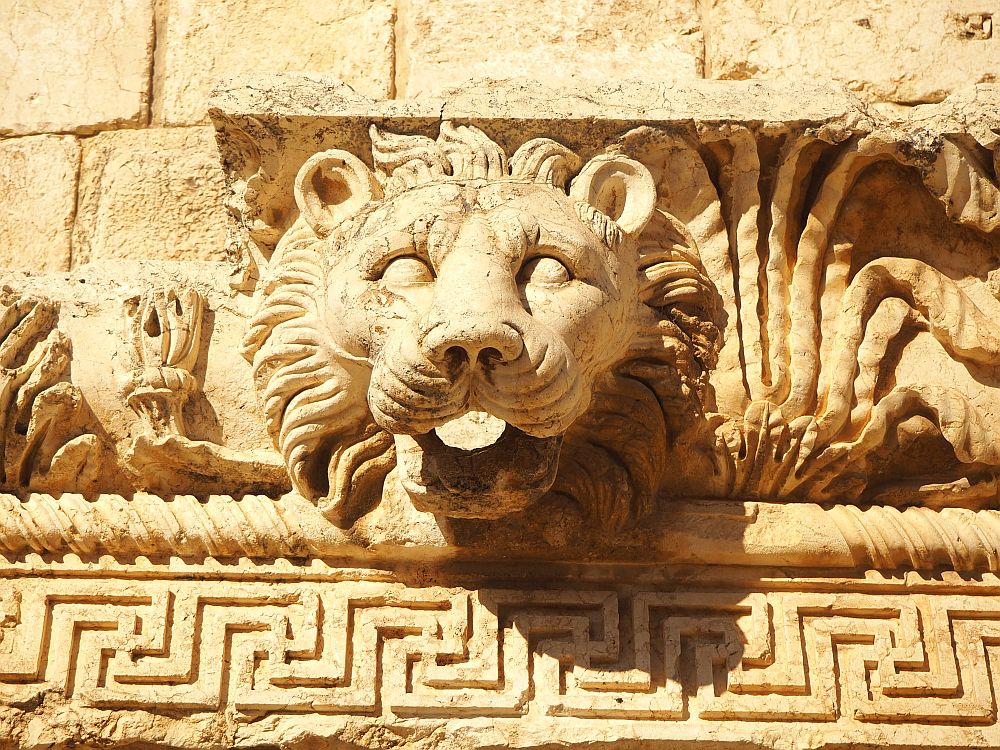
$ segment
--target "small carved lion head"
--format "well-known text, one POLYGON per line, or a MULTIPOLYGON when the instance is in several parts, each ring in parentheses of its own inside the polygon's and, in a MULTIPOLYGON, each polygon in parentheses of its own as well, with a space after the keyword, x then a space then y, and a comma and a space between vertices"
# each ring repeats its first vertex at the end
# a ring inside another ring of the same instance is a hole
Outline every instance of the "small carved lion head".
POLYGON ((374 171, 350 153, 330 150, 313 156, 300 168, 294 188, 301 218, 277 248, 260 289, 261 305, 244 340, 272 437, 285 458, 296 490, 318 502, 332 520, 346 526, 378 503, 386 476, 393 470, 416 508, 452 517, 493 518, 524 509, 550 491, 568 497, 612 527, 625 525, 649 508, 665 473, 673 412, 690 411, 712 362, 716 331, 699 313, 709 295, 697 256, 662 238, 677 235, 669 218, 657 210, 654 180, 644 165, 618 154, 597 155, 585 164, 570 150, 549 139, 528 140, 510 157, 479 129, 443 122, 438 139, 385 133, 372 125, 374 171), (656 241, 643 241, 644 231, 655 225, 656 241))

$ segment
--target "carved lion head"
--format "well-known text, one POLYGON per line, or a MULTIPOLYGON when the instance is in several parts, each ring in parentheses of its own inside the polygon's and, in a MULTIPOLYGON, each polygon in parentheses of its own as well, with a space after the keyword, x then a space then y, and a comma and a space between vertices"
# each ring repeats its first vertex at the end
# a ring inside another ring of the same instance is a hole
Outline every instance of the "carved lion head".
POLYGON ((648 510, 667 470, 669 437, 679 414, 697 409, 697 393, 713 361, 716 330, 706 319, 707 280, 668 216, 656 209, 656 187, 645 166, 621 155, 601 154, 584 164, 572 151, 549 139, 528 140, 510 157, 479 129, 442 123, 438 140, 371 130, 374 171, 350 153, 334 150, 315 155, 301 167, 294 186, 300 219, 277 248, 259 288, 261 303, 245 338, 245 356, 252 362, 270 433, 286 461, 296 490, 316 501, 333 521, 346 526, 378 503, 386 476, 393 470, 416 508, 452 517, 494 518, 523 509, 547 493, 561 493, 611 526, 621 526, 648 510))

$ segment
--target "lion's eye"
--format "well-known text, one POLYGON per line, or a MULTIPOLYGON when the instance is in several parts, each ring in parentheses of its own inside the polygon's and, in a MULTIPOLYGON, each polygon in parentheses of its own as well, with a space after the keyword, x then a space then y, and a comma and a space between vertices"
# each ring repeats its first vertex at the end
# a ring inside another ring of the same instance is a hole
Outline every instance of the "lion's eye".
POLYGON ((415 256, 405 256, 393 259, 385 268, 381 276, 382 281, 394 284, 414 284, 431 282, 434 278, 433 273, 426 262, 415 256))
POLYGON ((520 279, 523 283, 541 286, 552 286, 564 284, 572 279, 572 275, 565 265, 554 258, 545 256, 532 259, 521 268, 520 279))

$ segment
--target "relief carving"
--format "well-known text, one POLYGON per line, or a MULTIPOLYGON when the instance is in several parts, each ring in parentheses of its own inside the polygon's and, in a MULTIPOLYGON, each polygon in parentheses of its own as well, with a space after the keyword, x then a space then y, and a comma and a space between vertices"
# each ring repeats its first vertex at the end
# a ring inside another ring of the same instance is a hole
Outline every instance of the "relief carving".
POLYGON ((189 397, 199 387, 192 373, 198 357, 204 300, 195 290, 154 290, 127 303, 128 333, 133 345, 138 366, 125 390, 125 397, 128 404, 145 422, 148 433, 154 437, 168 435, 186 436, 183 408, 189 397))
POLYGON ((84 492, 95 484, 102 467, 102 448, 96 435, 86 431, 88 414, 81 392, 67 380, 73 350, 69 339, 56 328, 59 307, 46 299, 22 296, 5 287, 0 294, 0 487, 14 489, 57 490, 70 484, 84 492))
POLYGON ((212 112, 228 176, 231 264, 106 260, 62 274, 7 273, 0 288, 0 747, 446 748, 718 745, 765 747, 1000 747, 996 670, 1000 632, 1000 117, 995 87, 887 118, 830 92, 788 94, 755 81, 615 86, 560 99, 519 83, 455 101, 369 102, 314 75, 237 85, 212 112))
MULTIPOLYGON (((727 323, 719 369, 712 380, 716 399, 714 481, 695 480, 712 495, 821 501, 987 505, 996 501, 996 467, 1000 460, 1000 442, 995 427, 1000 384, 994 372, 1000 360, 1000 307, 994 294, 978 280, 958 277, 926 238, 903 230, 891 240, 855 234, 842 217, 858 183, 890 161, 913 166, 952 221, 987 233, 997 229, 997 184, 975 155, 948 139, 922 146, 916 137, 877 133, 830 143, 811 137, 778 139, 770 186, 764 184, 763 141, 739 129, 711 147, 727 158, 717 210, 727 229, 702 236, 701 253, 722 298, 727 323), (905 454, 921 445, 952 457, 930 468, 911 465, 905 454), (907 354, 922 350, 926 367, 917 370, 907 354), (876 258, 868 248, 878 243, 876 258)), ((708 165, 686 145, 668 144, 663 183, 680 161, 704 171, 697 179, 706 182, 708 165)), ((966 253, 995 252, 982 236, 956 231, 938 233, 966 253)))
MULTIPOLYGON (((8 303, 10 357, 5 462, 8 490, 83 493, 95 519, 132 492, 229 500, 261 494, 308 514, 310 505, 342 531, 319 532, 313 547, 410 545, 472 551, 530 541, 524 553, 609 556, 660 544, 690 501, 843 505, 966 509, 987 520, 997 508, 1000 456, 1000 328, 1000 195, 988 108, 974 95, 891 124, 852 105, 782 122, 687 118, 655 106, 616 118, 424 118, 417 105, 383 107, 331 88, 340 119, 314 109, 282 119, 269 110, 321 85, 311 78, 282 93, 253 88, 243 115, 216 112, 244 281, 233 291, 220 273, 149 267, 133 280, 95 267, 59 284, 28 275, 18 278, 24 301, 55 294, 51 301, 8 303), (121 353, 108 319, 115 304, 115 332, 125 302, 127 347, 121 353), (71 355, 70 343, 116 353, 111 361, 71 355)), ((941 537, 926 559, 953 559, 941 537)), ((903 543, 885 558, 911 558, 903 543)))
POLYGON ((127 379, 124 394, 127 404, 141 419, 143 427, 124 452, 123 461, 138 488, 169 493, 181 491, 201 493, 243 487, 250 491, 282 487, 283 468, 260 452, 236 451, 211 441, 190 439, 184 413, 189 401, 201 389, 194 372, 199 357, 205 300, 196 290, 155 288, 138 297, 126 301, 125 310, 127 336, 131 339, 136 367, 127 379))
POLYGON ((660 405, 690 399, 701 385, 717 341, 711 325, 674 309, 703 306, 704 275, 693 257, 663 239, 675 231, 669 217, 655 210, 655 186, 646 167, 621 155, 598 155, 584 165, 574 153, 549 139, 528 140, 510 158, 479 129, 443 122, 438 140, 371 130, 376 172, 346 152, 328 151, 308 159, 295 181, 295 196, 303 218, 278 245, 262 284, 262 303, 245 339, 273 439, 285 458, 297 491, 318 502, 337 523, 348 524, 379 502, 383 481, 391 469, 417 509, 454 517, 493 518, 522 510, 551 490, 575 499, 601 524, 617 528, 649 510, 663 475, 667 420, 660 405))
MULTIPOLYGON (((468 589, 374 581, 308 582, 107 582, 87 580, 1 583, 0 633, 9 647, 0 653, 0 681, 17 706, 29 706, 49 692, 60 692, 82 709, 166 711, 174 717, 228 709, 236 722, 250 726, 272 712, 297 724, 325 714, 392 719, 521 719, 516 726, 547 729, 546 741, 565 732, 568 744, 602 737, 603 722, 581 723, 574 719, 632 720, 630 738, 689 724, 718 732, 734 722, 788 722, 850 736, 880 722, 975 726, 987 734, 969 733, 968 740, 996 737, 996 678, 989 666, 1000 631, 1000 598, 974 589, 964 598, 928 583, 920 595, 894 595, 885 581, 872 593, 832 593, 817 584, 748 593, 729 589, 673 592, 646 586, 575 587, 555 592, 538 588, 468 589), (69 637, 73 648, 51 648, 69 637), (226 659, 212 658, 228 642, 226 659), (834 723, 846 718, 862 727, 834 723)), ((139 722, 130 737, 148 736, 139 722)))
POLYGON ((270 433, 289 466, 294 486, 340 525, 351 525, 398 482, 418 509, 453 517, 494 518, 523 510, 543 496, 573 503, 591 526, 624 529, 677 496, 990 507, 996 498, 1000 444, 993 415, 1000 414, 1000 381, 991 373, 1000 361, 1000 302, 982 282, 941 267, 927 237, 912 232, 876 249, 845 218, 856 187, 886 164, 920 181, 960 228, 936 233, 975 254, 989 254, 1000 215, 995 177, 971 139, 937 139, 888 130, 855 134, 838 130, 763 135, 737 125, 718 130, 638 127, 584 165, 573 151, 547 138, 526 141, 510 157, 480 129, 444 121, 436 140, 370 128, 374 170, 346 151, 323 152, 306 160, 293 184, 299 219, 279 243, 260 285, 261 305, 245 341, 245 356, 252 359, 270 433), (906 465, 911 449, 940 454, 928 467, 906 465), (915 372, 915 351, 936 366, 915 372))

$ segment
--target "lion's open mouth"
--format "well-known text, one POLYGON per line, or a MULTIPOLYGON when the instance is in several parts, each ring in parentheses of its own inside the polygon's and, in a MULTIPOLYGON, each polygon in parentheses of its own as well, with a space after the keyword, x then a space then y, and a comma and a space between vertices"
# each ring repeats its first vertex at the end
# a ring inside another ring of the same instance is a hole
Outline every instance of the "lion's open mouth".
POLYGON ((482 412, 470 412, 421 436, 396 435, 401 483, 419 509, 456 517, 495 518, 522 509, 548 491, 556 477, 562 435, 540 438, 531 436, 514 426, 482 412))

